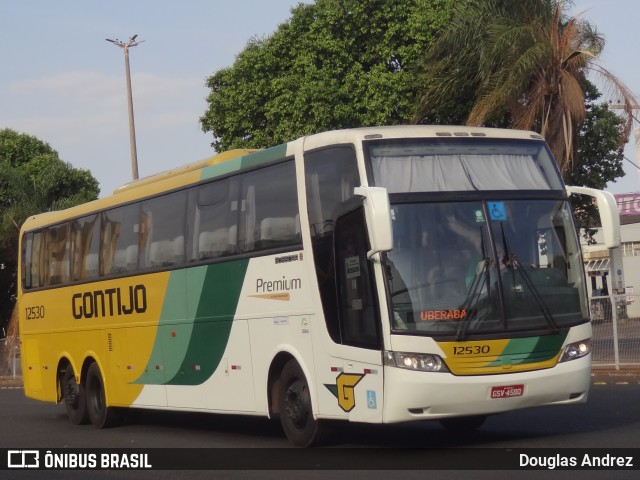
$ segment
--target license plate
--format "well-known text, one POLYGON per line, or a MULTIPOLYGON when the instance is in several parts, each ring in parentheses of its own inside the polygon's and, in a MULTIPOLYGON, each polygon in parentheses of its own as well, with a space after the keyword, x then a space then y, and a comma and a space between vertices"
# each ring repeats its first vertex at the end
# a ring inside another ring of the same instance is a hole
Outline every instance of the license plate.
POLYGON ((491 388, 490 399, 509 398, 523 396, 524 392, 524 384, 517 384, 519 385, 499 386, 495 386, 491 388))

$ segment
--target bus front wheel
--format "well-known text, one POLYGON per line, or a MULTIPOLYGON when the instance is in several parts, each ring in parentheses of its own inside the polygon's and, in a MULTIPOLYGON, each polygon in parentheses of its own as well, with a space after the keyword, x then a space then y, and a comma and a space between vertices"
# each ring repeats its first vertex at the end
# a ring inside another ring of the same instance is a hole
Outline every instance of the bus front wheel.
POLYGON ((89 416, 87 411, 85 390, 83 385, 77 383, 73 367, 70 363, 64 371, 62 383, 63 398, 68 418, 71 423, 75 425, 85 424, 89 423, 89 416))
POLYGON ((92 363, 89 367, 87 372, 85 385, 86 399, 86 404, 89 418, 92 424, 97 428, 108 428, 120 424, 122 420, 122 414, 116 407, 107 407, 103 379, 99 367, 96 363, 92 363))
POLYGON ((290 360, 283 368, 280 379, 279 404, 279 414, 282 427, 289 441, 294 445, 300 447, 307 447, 319 444, 326 438, 326 426, 314 418, 310 392, 308 383, 300 366, 295 360, 290 360))

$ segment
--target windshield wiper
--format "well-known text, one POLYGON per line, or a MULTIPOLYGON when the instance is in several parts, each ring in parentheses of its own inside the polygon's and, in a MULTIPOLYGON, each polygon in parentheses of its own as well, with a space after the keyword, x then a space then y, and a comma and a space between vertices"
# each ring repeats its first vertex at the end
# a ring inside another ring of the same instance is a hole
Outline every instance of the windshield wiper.
POLYGON ((470 289, 464 302, 463 307, 468 314, 460 322, 456 331, 456 337, 458 341, 462 340, 466 335, 469 326, 476 317, 478 313, 477 306, 480 300, 480 294, 485 286, 487 286, 487 297, 491 295, 490 274, 490 269, 494 261, 492 257, 487 251, 481 226, 480 228, 481 250, 484 258, 482 261, 482 267, 479 272, 476 265, 476 271, 470 289))
POLYGON ((539 291, 532 281, 526 270, 519 261, 516 255, 509 253, 509 261, 514 271, 518 271, 521 275, 524 282, 531 292, 534 299, 540 308, 546 321, 549 325, 553 333, 558 333, 559 328, 552 315, 545 301, 540 294, 539 291))
POLYGON ((482 269, 478 272, 477 270, 472 282, 471 287, 463 304, 463 309, 468 313, 459 323, 456 333, 456 339, 459 341, 464 338, 471 322, 477 315, 477 304, 479 303, 480 297, 477 293, 481 292, 487 282, 487 277, 493 260, 490 258, 485 258, 482 262, 483 264, 482 269))
POLYGON ((534 299, 538 305, 545 319, 549 325, 553 333, 560 331, 546 303, 533 283, 529 275, 519 261, 517 257, 510 249, 504 230, 503 223, 500 224, 502 235, 503 245, 505 252, 505 257, 502 262, 509 268, 520 273, 526 285, 532 293, 534 299))

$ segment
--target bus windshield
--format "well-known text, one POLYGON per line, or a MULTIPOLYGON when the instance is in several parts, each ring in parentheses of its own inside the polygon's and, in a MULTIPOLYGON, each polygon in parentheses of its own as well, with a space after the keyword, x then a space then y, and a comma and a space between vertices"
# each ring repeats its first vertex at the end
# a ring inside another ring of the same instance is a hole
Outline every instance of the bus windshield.
POLYGON ((386 256, 393 329, 462 338, 472 335, 542 331, 553 331, 587 321, 581 256, 569 205, 564 194, 560 175, 544 141, 540 139, 493 139, 480 136, 447 136, 432 138, 393 140, 373 140, 365 143, 365 151, 373 184, 387 188, 390 194, 395 246, 386 256))
POLYGON ((508 201, 475 201, 436 203, 396 203, 392 205, 394 248, 387 255, 387 276, 391 302, 393 329, 410 330, 431 335, 456 335, 461 338, 467 335, 538 330, 552 331, 586 321, 587 314, 584 310, 583 276, 580 267, 580 254, 568 203, 560 200, 512 200, 508 201))

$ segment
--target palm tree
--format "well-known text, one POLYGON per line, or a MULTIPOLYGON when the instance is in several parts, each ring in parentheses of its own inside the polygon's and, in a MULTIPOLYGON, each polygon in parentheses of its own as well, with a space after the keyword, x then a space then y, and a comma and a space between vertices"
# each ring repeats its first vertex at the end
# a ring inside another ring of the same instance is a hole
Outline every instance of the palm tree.
POLYGON ((592 26, 578 16, 568 17, 565 12, 570 2, 566 0, 474 0, 460 2, 447 28, 427 53, 424 92, 413 120, 419 123, 429 119, 429 114, 463 95, 472 96, 472 105, 466 119, 468 125, 504 124, 506 114, 507 124, 515 128, 538 130, 546 139, 563 174, 571 168, 579 125, 585 118, 585 97, 581 84, 588 74, 593 73, 599 76, 613 97, 621 101, 624 126, 620 141, 621 146, 627 142, 633 123, 633 111, 637 103, 631 91, 617 78, 598 63, 598 57, 604 46, 604 40, 592 26))

